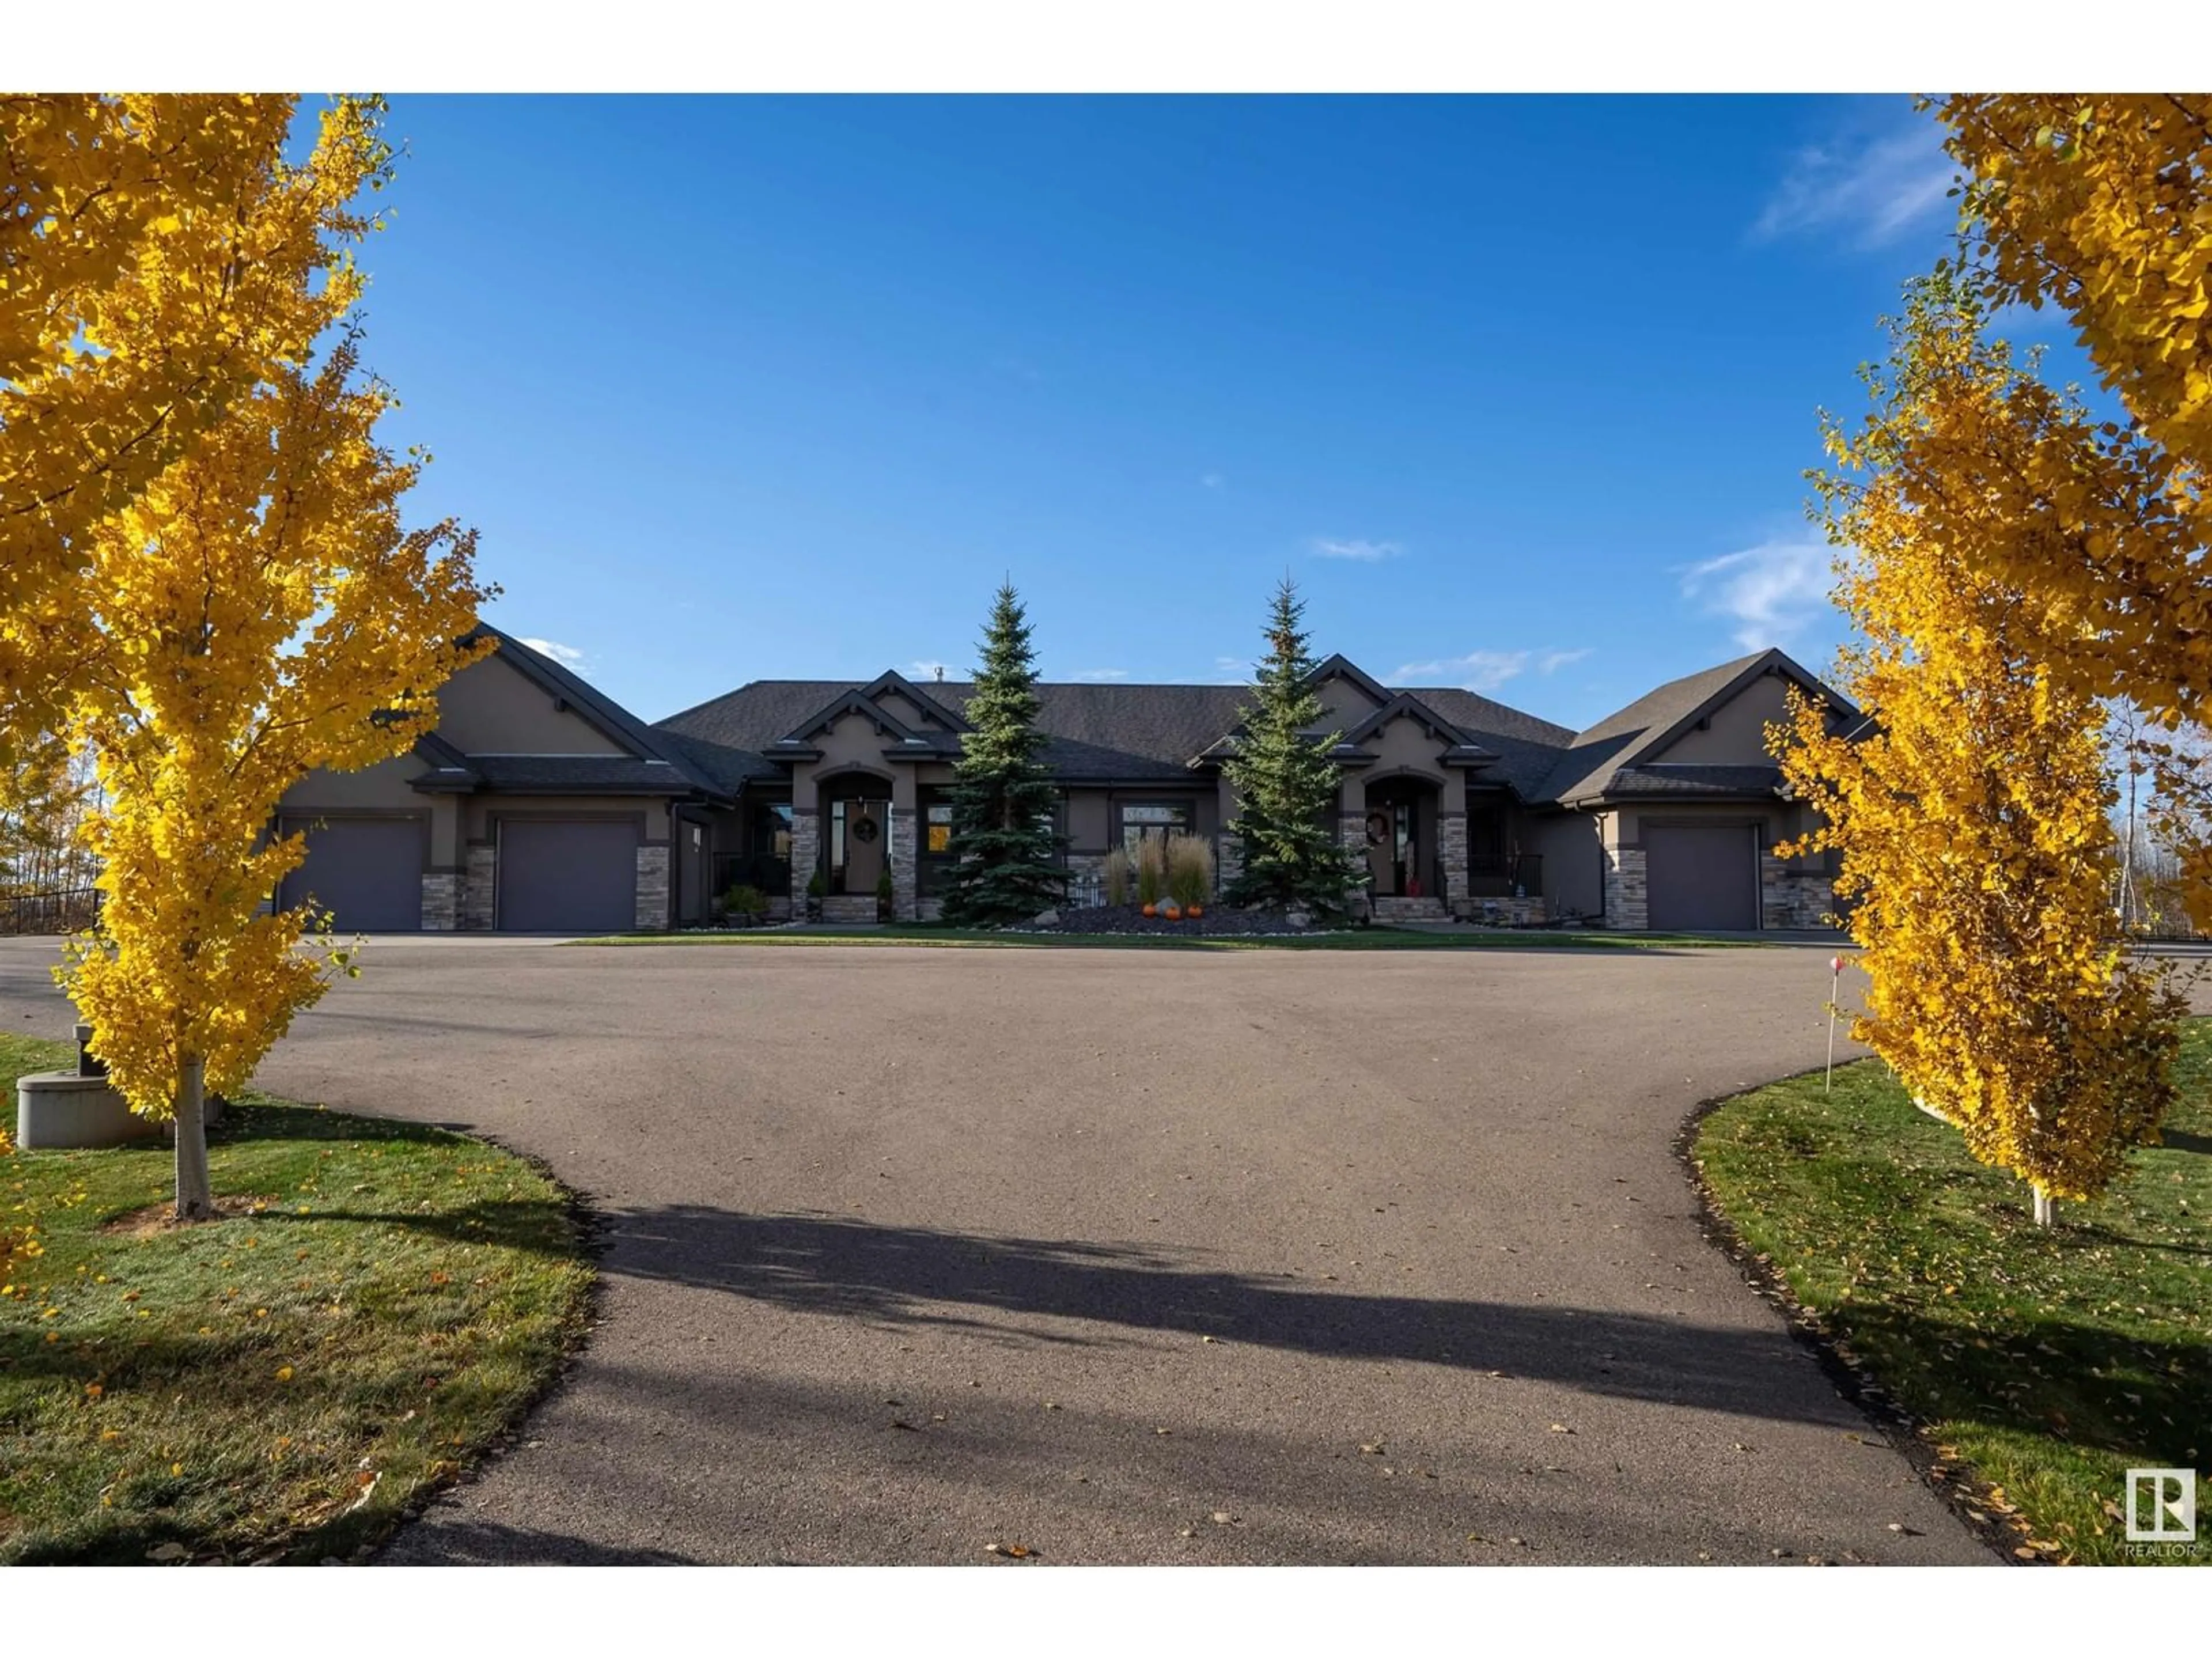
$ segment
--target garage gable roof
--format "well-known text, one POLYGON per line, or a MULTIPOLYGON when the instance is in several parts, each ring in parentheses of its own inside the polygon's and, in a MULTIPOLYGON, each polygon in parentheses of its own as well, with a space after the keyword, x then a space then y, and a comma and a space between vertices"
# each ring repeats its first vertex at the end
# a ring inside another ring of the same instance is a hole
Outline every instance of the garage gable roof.
POLYGON ((676 746, 590 684, 548 656, 495 627, 480 622, 464 641, 490 638, 499 661, 539 687, 565 710, 628 752, 599 756, 511 754, 464 755, 434 732, 416 744, 432 769, 415 783, 427 791, 487 787, 518 793, 727 794, 729 791, 676 746))
MULTIPOLYGON (((1542 787, 1540 799, 1571 805, 1619 793, 1664 793, 1669 775, 1708 771, 1742 774, 1752 769, 1770 773, 1778 783, 1779 770, 1749 763, 1741 767, 1700 768, 1655 765, 1650 762, 1692 726, 1765 674, 1782 674, 1850 718, 1858 714, 1846 700, 1778 648, 1770 648, 1667 683, 1577 735, 1542 787)), ((1712 793, 1691 786, 1686 793, 1712 793)))

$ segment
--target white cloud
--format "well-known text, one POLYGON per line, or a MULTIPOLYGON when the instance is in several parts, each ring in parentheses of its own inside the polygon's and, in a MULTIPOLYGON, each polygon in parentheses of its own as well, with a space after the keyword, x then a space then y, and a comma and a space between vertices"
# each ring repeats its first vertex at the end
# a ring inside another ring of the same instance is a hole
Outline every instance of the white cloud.
POLYGON ((1222 655, 1216 658, 1213 678, 1216 681, 1249 682, 1255 674, 1256 665, 1254 661, 1230 655, 1222 655))
POLYGON ((1941 128, 1930 118, 1915 118, 1911 126, 1870 137, 1843 137, 1797 152, 1751 230, 1758 240, 1839 234, 1860 248, 1887 244, 1943 210, 1957 170, 1941 144, 1941 128))
POLYGON ((1199 481, 1203 487, 1212 489, 1218 489, 1224 484, 1224 477, 1218 472, 1211 471, 1202 474, 1199 481))
POLYGON ((1699 601, 1706 613, 1728 617, 1738 624, 1733 637, 1747 649, 1755 650, 1784 642, 1814 622, 1829 606, 1833 550, 1824 542, 1801 540, 1764 544, 1693 565, 1682 574, 1681 590, 1686 597, 1699 601))
POLYGON ((580 649, 561 642, 544 638, 517 636, 520 643, 580 674, 586 672, 586 653, 580 649))
POLYGON ((1106 683, 1127 679, 1127 671, 1117 668, 1080 670, 1071 677, 1077 683, 1106 683))
POLYGON ((1398 556, 1402 550, 1394 543, 1358 539, 1344 540, 1316 538, 1313 544, 1313 551, 1317 556, 1365 562, 1375 562, 1398 556))
POLYGON ((1455 685, 1479 693, 1491 692, 1526 671, 1534 653, 1528 650, 1509 651, 1477 650, 1462 657, 1404 665, 1389 678, 1392 684, 1455 685))
POLYGON ((1559 669, 1586 659, 1593 654, 1592 648, 1583 647, 1569 650, 1552 650, 1542 653, 1538 661, 1537 668, 1540 674, 1550 675, 1559 669))
POLYGON ((915 659, 909 664, 908 678, 919 681, 933 681, 941 674, 949 676, 951 672, 950 665, 934 659, 915 659))

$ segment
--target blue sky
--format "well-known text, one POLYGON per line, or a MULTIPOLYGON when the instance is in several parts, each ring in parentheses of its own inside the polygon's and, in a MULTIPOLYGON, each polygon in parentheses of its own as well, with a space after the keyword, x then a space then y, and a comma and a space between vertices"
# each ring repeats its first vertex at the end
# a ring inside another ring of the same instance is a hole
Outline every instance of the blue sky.
POLYGON ((1203 681, 1241 677, 1273 583, 1287 570, 1306 594, 1316 645, 1405 684, 1462 684, 1570 725, 1584 724, 1662 680, 1772 642, 1821 667, 1839 632, 1825 603, 1827 553, 1802 515, 1820 405, 1859 413, 1856 365, 1881 349, 1876 319, 1946 246, 1953 214, 1935 127, 1901 98, 528 98, 398 97, 390 126, 406 144, 388 230, 369 244, 368 358, 404 400, 389 434, 436 454, 410 510, 476 524, 500 626, 550 645, 642 716, 655 719, 753 678, 967 672, 993 588, 1010 574, 1027 601, 1047 677, 1203 681))

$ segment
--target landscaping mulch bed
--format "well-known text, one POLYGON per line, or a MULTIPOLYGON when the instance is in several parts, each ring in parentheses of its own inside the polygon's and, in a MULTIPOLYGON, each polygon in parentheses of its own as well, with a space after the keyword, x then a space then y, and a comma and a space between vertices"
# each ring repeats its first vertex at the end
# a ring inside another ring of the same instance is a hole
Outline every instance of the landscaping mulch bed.
POLYGON ((1325 926, 1292 927, 1283 912, 1208 908, 1200 918, 1170 921, 1164 917, 1146 917, 1139 906, 1100 906, 1062 908, 1056 927, 1028 927, 1017 931, 1089 934, 1138 934, 1192 938, 1308 936, 1333 931, 1325 926))

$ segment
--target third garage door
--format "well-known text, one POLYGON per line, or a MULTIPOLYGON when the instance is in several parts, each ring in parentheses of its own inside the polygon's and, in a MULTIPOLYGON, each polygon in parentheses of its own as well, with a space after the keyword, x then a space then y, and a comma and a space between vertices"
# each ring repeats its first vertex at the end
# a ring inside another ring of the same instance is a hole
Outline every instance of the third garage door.
POLYGON ((1758 926, 1758 882, 1755 831, 1750 825, 1646 825, 1641 835, 1645 851, 1649 926, 1655 930, 1754 930, 1758 926))
POLYGON ((508 931, 577 933, 629 931, 635 926, 638 825, 631 820, 533 819, 511 817, 501 821, 497 836, 498 927, 508 931))

